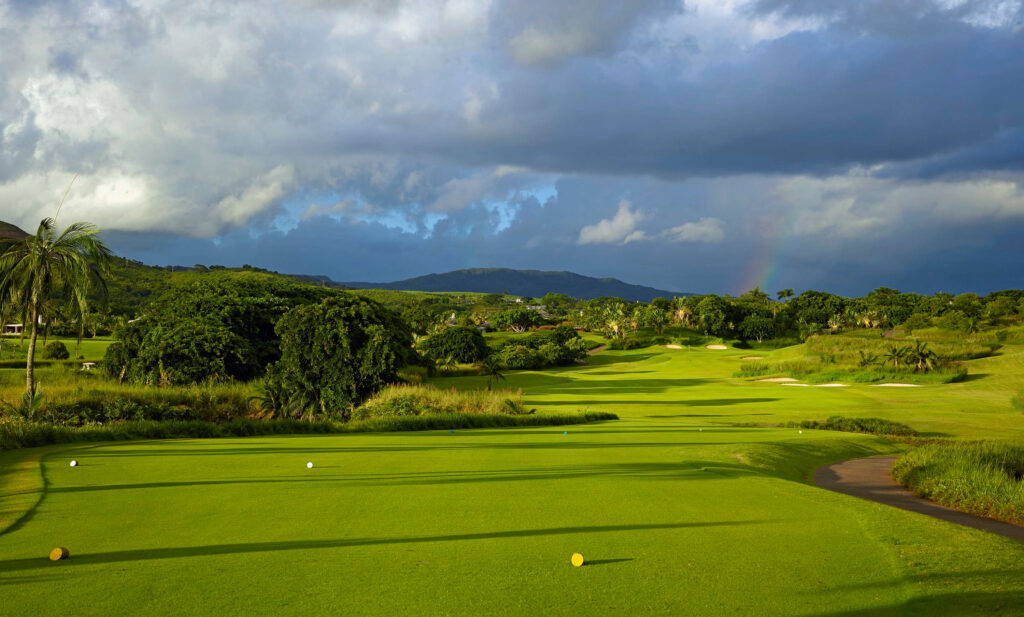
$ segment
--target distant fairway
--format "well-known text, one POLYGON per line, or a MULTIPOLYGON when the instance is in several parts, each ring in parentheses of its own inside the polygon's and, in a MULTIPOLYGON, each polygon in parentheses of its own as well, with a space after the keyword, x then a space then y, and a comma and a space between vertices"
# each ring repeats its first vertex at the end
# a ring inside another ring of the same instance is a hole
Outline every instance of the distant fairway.
MULTIPOLYGON (((855 616, 1024 614, 1024 544, 812 487, 806 475, 819 464, 897 450, 881 438, 833 432, 723 426, 728 422, 776 422, 840 414, 884 416, 927 431, 969 436, 1024 436, 1024 416, 1007 405, 1012 384, 1020 382, 1020 348, 1008 345, 998 357, 969 362, 971 369, 991 376, 960 384, 914 388, 790 388, 729 377, 746 352, 649 349, 592 355, 590 365, 537 373, 510 373, 503 386, 524 387, 528 404, 545 410, 585 408, 618 412, 622 421, 576 427, 150 442, 64 446, 0 454, 0 527, 19 521, 0 536, 0 615, 96 615, 734 615, 855 616), (54 564, 45 558, 56 545, 70 548, 72 559, 54 564), (568 558, 579 550, 589 564, 573 569, 568 558), (42 453, 45 491, 33 456, 42 453)), ((478 378, 453 378, 438 385, 483 385, 478 378)))

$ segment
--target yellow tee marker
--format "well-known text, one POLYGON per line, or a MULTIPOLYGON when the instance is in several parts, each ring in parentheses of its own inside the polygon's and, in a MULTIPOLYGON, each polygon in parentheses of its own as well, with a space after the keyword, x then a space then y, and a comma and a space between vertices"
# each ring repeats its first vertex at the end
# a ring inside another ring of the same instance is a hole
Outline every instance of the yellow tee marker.
POLYGON ((581 567, 584 563, 584 558, 582 554, 577 552, 571 556, 571 562, 574 567, 581 567))
POLYGON ((50 551, 49 558, 52 561, 57 561, 65 559, 69 557, 69 553, 68 549, 62 547, 57 547, 50 551))

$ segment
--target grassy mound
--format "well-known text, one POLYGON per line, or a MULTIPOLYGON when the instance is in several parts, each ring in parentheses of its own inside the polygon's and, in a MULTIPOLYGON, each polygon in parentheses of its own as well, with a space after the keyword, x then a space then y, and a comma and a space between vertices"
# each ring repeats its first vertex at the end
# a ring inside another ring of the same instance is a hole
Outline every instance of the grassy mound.
POLYGON ((920 496, 965 512, 1018 524, 1024 523, 1024 445, 1017 443, 988 442, 932 444, 912 450, 898 459, 892 470, 892 477, 920 496))

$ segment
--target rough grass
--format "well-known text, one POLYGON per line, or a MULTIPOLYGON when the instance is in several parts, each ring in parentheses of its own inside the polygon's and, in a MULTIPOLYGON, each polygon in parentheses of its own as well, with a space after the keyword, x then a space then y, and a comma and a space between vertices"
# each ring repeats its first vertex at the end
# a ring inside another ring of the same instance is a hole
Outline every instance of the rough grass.
POLYGON ((1024 524, 1024 444, 1004 442, 976 442, 972 443, 947 443, 926 445, 908 452, 898 459, 892 470, 892 477, 920 496, 965 512, 1017 524, 1024 524))
MULTIPOLYGON (((97 371, 82 371, 62 366, 48 366, 37 371, 37 382, 43 395, 41 416, 59 424, 79 425, 84 423, 136 419, 186 418, 210 421, 249 416, 258 412, 253 396, 255 392, 251 384, 235 383, 206 384, 166 388, 118 383, 106 378, 97 371)), ((20 402, 24 391, 24 371, 0 371, 0 402, 15 405, 20 402)))
POLYGON ((879 418, 851 418, 835 415, 823 422, 808 420, 796 423, 788 423, 787 426, 803 428, 863 433, 887 436, 917 436, 919 432, 905 424, 879 418))
POLYGON ((431 385, 402 384, 390 386, 383 389, 353 412, 354 419, 390 416, 416 416, 446 414, 479 415, 516 415, 518 410, 524 409, 522 390, 474 390, 440 389, 431 385))
POLYGON ((556 414, 526 415, 443 413, 421 416, 401 416, 379 417, 345 423, 330 421, 311 422, 289 419, 260 420, 250 419, 239 419, 218 423, 199 421, 131 421, 79 427, 56 426, 48 423, 0 422, 0 450, 5 450, 65 443, 151 439, 239 437, 278 434, 320 434, 411 431, 536 426, 556 426, 619 419, 615 414, 604 412, 587 412, 578 414, 556 414))
POLYGON ((863 383, 893 382, 923 384, 941 384, 962 381, 967 375, 967 369, 959 364, 933 369, 926 372, 917 371, 909 367, 874 366, 860 367, 853 363, 846 363, 826 361, 819 358, 800 358, 791 360, 778 360, 750 361, 742 363, 739 371, 734 373, 734 377, 762 377, 782 375, 804 380, 810 383, 828 383, 832 382, 863 383))
POLYGON ((881 337, 881 331, 859 331, 856 335, 845 334, 833 335, 815 335, 806 340, 806 349, 809 354, 830 354, 835 356, 838 363, 856 363, 859 359, 859 351, 882 354, 892 345, 903 347, 911 347, 919 340, 927 343, 929 348, 941 359, 949 361, 958 361, 976 359, 991 356, 999 346, 995 333, 989 333, 970 335, 944 335, 934 332, 925 334, 917 333, 908 337, 881 337), (872 336, 863 333, 878 332, 872 336))

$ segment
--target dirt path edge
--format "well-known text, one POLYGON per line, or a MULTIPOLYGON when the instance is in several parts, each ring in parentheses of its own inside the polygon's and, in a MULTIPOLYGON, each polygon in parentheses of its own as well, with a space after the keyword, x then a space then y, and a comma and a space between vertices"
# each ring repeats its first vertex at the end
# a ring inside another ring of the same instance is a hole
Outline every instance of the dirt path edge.
POLYGON ((944 506, 917 496, 890 478, 891 468, 897 457, 890 455, 857 459, 820 467, 814 472, 814 482, 818 487, 926 515, 950 522, 1000 535, 1024 542, 1024 527, 972 515, 944 506))

